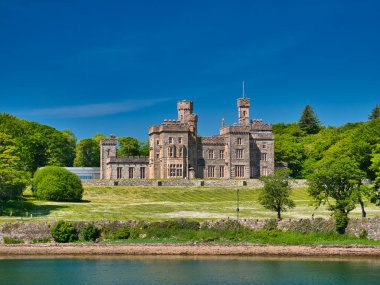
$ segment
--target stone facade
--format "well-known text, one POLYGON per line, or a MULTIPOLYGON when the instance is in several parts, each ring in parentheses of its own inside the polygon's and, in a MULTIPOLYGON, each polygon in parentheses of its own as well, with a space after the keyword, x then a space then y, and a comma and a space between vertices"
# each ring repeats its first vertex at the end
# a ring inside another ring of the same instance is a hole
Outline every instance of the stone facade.
POLYGON ((219 134, 211 137, 201 137, 197 135, 198 116, 193 113, 193 102, 184 100, 177 103, 178 119, 174 120, 165 120, 159 125, 149 127, 149 140, 150 150, 149 157, 116 157, 117 138, 113 136, 100 142, 101 150, 101 179, 155 179, 180 178, 185 179, 202 178, 212 178, 229 179, 234 178, 251 179, 273 174, 274 170, 274 137, 272 131, 272 125, 263 123, 262 120, 250 120, 250 98, 241 98, 237 100, 238 114, 238 123, 233 125, 225 126, 223 121, 219 134))

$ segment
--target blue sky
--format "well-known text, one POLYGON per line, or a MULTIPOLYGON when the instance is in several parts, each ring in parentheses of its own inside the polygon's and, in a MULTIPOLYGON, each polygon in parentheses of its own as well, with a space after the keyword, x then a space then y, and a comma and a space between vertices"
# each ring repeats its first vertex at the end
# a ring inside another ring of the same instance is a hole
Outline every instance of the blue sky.
POLYGON ((199 114, 199 133, 203 135, 217 135, 223 116, 227 124, 237 122, 236 99, 241 96, 241 81, 245 81, 247 96, 251 98, 252 118, 260 118, 272 123, 297 121, 304 106, 310 103, 324 125, 340 125, 348 122, 365 120, 375 104, 380 104, 380 1, 374 0, 306 1, 302 0, 232 1, 215 0, 191 1, 104 1, 0 0, 0 112, 9 112, 23 118, 54 126, 58 129, 70 129, 80 138, 89 137, 96 133, 113 134, 147 139, 147 128, 164 120, 176 118, 176 101, 183 99, 194 100, 195 112, 199 114))

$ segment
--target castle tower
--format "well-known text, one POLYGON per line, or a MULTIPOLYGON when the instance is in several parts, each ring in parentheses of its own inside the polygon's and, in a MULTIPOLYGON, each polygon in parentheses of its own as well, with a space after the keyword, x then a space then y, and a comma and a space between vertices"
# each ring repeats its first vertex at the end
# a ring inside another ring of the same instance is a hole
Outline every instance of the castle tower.
POLYGON ((249 124, 249 120, 250 116, 249 111, 250 113, 250 99, 248 98, 240 98, 237 100, 238 114, 239 124, 248 126, 249 124))
POLYGON ((182 123, 188 123, 190 118, 190 116, 193 112, 193 102, 191 101, 183 100, 177 102, 178 120, 182 123))
POLYGON ((116 157, 117 145, 117 141, 116 136, 112 135, 111 135, 109 139, 101 139, 100 144, 100 179, 108 179, 110 178, 108 174, 107 173, 107 160, 111 157, 116 157))

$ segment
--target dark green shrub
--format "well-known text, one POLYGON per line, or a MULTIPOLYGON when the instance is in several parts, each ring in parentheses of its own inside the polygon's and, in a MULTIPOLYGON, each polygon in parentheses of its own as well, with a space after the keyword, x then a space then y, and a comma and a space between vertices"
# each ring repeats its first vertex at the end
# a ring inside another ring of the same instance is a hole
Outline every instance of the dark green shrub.
POLYGON ((92 224, 88 224, 82 229, 81 234, 82 237, 84 241, 96 241, 100 236, 101 232, 97 227, 92 224))
POLYGON ((24 241, 20 239, 17 239, 9 237, 4 237, 3 240, 4 244, 20 244, 24 243, 24 241))
POLYGON ((130 229, 128 226, 124 226, 119 229, 112 235, 112 239, 116 240, 121 239, 127 239, 129 238, 131 234, 130 229))
POLYGON ((32 243, 34 244, 43 243, 50 243, 51 239, 50 241, 50 238, 46 237, 43 238, 33 239, 32 243))
POLYGON ((39 199, 54 201, 77 201, 81 200, 83 193, 83 187, 81 181, 78 176, 67 170, 63 168, 55 166, 48 166, 43 168, 36 171, 34 175, 32 186, 32 190, 34 195, 39 199))
POLYGON ((160 222, 156 222, 151 224, 149 227, 163 228, 170 229, 194 229, 196 230, 200 228, 200 223, 196 221, 190 221, 183 219, 179 219, 177 220, 171 220, 160 222))
POLYGON ((66 222, 61 220, 54 224, 52 228, 51 233, 53 237, 56 242, 64 243, 73 242, 78 240, 78 235, 76 230, 73 224, 69 222, 66 222))
POLYGON ((130 228, 130 237, 128 238, 133 239, 144 238, 148 235, 147 234, 145 230, 141 228, 133 227, 134 228, 130 228))

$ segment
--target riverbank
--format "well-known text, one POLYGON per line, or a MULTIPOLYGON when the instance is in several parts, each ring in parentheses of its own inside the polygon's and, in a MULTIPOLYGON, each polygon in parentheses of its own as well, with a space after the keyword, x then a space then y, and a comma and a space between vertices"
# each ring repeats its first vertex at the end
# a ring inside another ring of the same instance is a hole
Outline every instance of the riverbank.
POLYGON ((51 256, 57 256, 110 255, 131 255, 135 256, 144 255, 153 255, 172 256, 176 255, 187 256, 221 256, 225 255, 234 256, 283 256, 316 257, 321 256, 344 257, 357 257, 364 256, 373 257, 380 257, 380 246, 346 245, 317 245, 303 246, 299 245, 293 246, 248 244, 248 243, 235 244, 231 245, 227 244, 179 244, 162 243, 158 244, 33 244, 11 245, 0 245, 0 256, 34 256, 38 255, 51 256))

